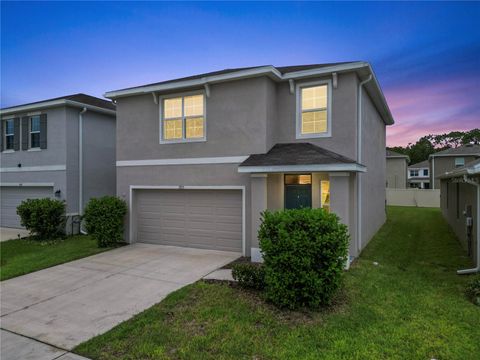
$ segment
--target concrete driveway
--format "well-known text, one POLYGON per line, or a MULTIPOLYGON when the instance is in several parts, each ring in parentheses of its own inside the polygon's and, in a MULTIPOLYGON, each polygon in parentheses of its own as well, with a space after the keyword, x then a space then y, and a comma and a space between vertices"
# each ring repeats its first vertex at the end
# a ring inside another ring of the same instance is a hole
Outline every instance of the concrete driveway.
POLYGON ((188 284, 195 282, 207 274, 239 257, 238 253, 144 244, 135 244, 5 281, 0 283, 1 307, 1 328, 8 330, 63 349, 69 350, 92 337, 107 331, 116 325, 160 301, 170 293, 188 284))
POLYGON ((29 236, 29 232, 27 230, 23 229, 0 227, 0 241, 5 241, 13 239, 17 239, 23 237, 29 236))

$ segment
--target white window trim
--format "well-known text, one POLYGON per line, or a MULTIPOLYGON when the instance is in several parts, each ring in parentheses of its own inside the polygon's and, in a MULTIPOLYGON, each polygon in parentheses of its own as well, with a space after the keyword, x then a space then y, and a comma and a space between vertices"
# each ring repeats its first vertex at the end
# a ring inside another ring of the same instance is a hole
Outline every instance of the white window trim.
MULTIPOLYGON (((41 150, 40 146, 36 147, 32 147, 31 144, 31 142, 32 134, 36 133, 40 134, 41 132, 40 130, 36 131, 32 131, 32 125, 31 127, 32 119, 34 116, 40 116, 40 113, 36 114, 34 114, 29 116, 28 119, 28 131, 29 135, 28 142, 28 150, 26 151, 41 151, 41 150)), ((40 117, 39 117, 39 121, 40 121, 40 117)), ((39 124, 40 127, 40 122, 39 124)), ((40 138, 39 141, 40 143, 40 138)))
POLYGON ((329 78, 325 80, 310 82, 300 83, 296 85, 296 139, 324 138, 332 136, 332 95, 332 82, 329 78), (301 131, 302 108, 301 105, 301 92, 302 88, 316 86, 320 85, 327 85, 327 132, 323 133, 311 134, 302 134, 301 131))
POLYGON ((465 158, 463 157, 455 157, 454 162, 454 166, 456 167, 460 167, 465 165, 465 158), (458 161, 458 165, 457 163, 458 161))
POLYGON ((160 97, 158 102, 159 110, 159 144, 177 144, 182 143, 201 142, 205 142, 207 139, 207 120, 206 99, 207 97, 204 90, 200 91, 194 91, 179 93, 172 94, 160 97), (167 140, 163 138, 163 106, 164 100, 174 98, 180 97, 193 96, 194 95, 203 95, 203 107, 204 129, 204 136, 201 138, 186 138, 185 129, 186 131, 185 124, 183 113, 183 100, 182 103, 182 123, 183 139, 177 139, 167 140))
POLYGON ((15 118, 13 117, 9 117, 1 120, 5 122, 3 129, 4 130, 2 134, 3 140, 3 147, 5 147, 5 149, 2 149, 2 153, 11 153, 15 152, 15 149, 14 148, 10 149, 6 149, 7 140, 7 136, 6 130, 7 132, 7 127, 6 125, 7 121, 13 121, 13 125, 14 131, 13 129, 13 134, 8 135, 9 136, 13 136, 14 141, 15 139, 15 118))

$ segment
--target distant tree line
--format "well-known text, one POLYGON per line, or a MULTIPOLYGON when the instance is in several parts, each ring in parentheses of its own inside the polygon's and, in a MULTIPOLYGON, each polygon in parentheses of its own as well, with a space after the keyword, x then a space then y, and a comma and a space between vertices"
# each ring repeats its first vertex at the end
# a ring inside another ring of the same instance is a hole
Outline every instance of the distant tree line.
POLYGON ((456 147, 468 144, 480 144, 480 128, 476 128, 469 131, 453 131, 448 133, 437 135, 432 134, 422 137, 414 144, 410 143, 404 147, 400 146, 392 147, 388 147, 388 149, 402 154, 408 155, 410 159, 410 163, 413 164, 426 160, 433 153, 450 148, 456 148, 456 147))

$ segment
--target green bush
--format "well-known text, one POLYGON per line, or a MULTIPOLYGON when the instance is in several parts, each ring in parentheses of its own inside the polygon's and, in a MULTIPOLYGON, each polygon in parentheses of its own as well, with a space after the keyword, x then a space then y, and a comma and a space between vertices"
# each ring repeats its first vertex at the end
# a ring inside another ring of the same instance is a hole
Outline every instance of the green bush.
POLYGON ((234 264, 232 268, 232 276, 238 283, 241 287, 254 289, 257 290, 262 290, 265 286, 265 272, 263 267, 261 264, 251 263, 241 263, 237 264, 234 264))
POLYGON ((337 216, 322 209, 294 209, 285 211, 271 212, 267 211, 262 214, 262 223, 259 230, 259 241, 264 261, 266 298, 278 306, 293 309, 301 307, 315 308, 320 306, 329 304, 335 292, 340 286, 348 253, 349 237, 347 227, 340 222, 337 216))
POLYGON ((96 240, 99 247, 107 247, 123 241, 124 221, 124 217, 127 212, 127 206, 125 201, 119 198, 112 196, 106 196, 99 198, 92 198, 88 203, 82 217, 85 221, 86 229, 89 234, 96 240))
POLYGON ((17 208, 17 213, 20 217, 21 221, 21 225, 25 227, 30 233, 34 239, 41 240, 50 240, 55 239, 63 235, 65 230, 65 223, 66 219, 65 214, 65 203, 56 199, 46 198, 41 199, 29 199, 22 201, 20 205, 17 208))
POLYGON ((476 278, 467 285, 466 292, 468 298, 476 305, 480 306, 480 277, 476 278))

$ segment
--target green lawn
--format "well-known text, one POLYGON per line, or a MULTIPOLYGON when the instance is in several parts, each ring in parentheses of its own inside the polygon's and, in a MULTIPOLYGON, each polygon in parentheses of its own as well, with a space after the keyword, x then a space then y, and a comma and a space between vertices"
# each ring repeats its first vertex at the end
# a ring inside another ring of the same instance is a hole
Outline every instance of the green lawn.
POLYGON ((256 294, 225 285, 199 282, 173 293, 163 301, 108 332, 78 346, 74 351, 93 359, 338 359, 480 359, 480 308, 468 302, 463 292, 465 283, 473 277, 455 275, 457 269, 471 266, 450 229, 443 220, 438 209, 391 207, 388 211, 388 220, 346 276, 345 286, 334 307, 320 312, 292 312, 280 311, 262 302, 256 294))
POLYGON ((0 280, 4 280, 56 265, 102 252, 110 249, 107 248, 98 248, 96 242, 90 236, 78 235, 54 242, 38 242, 28 239, 18 239, 6 241, 0 243, 0 280))

